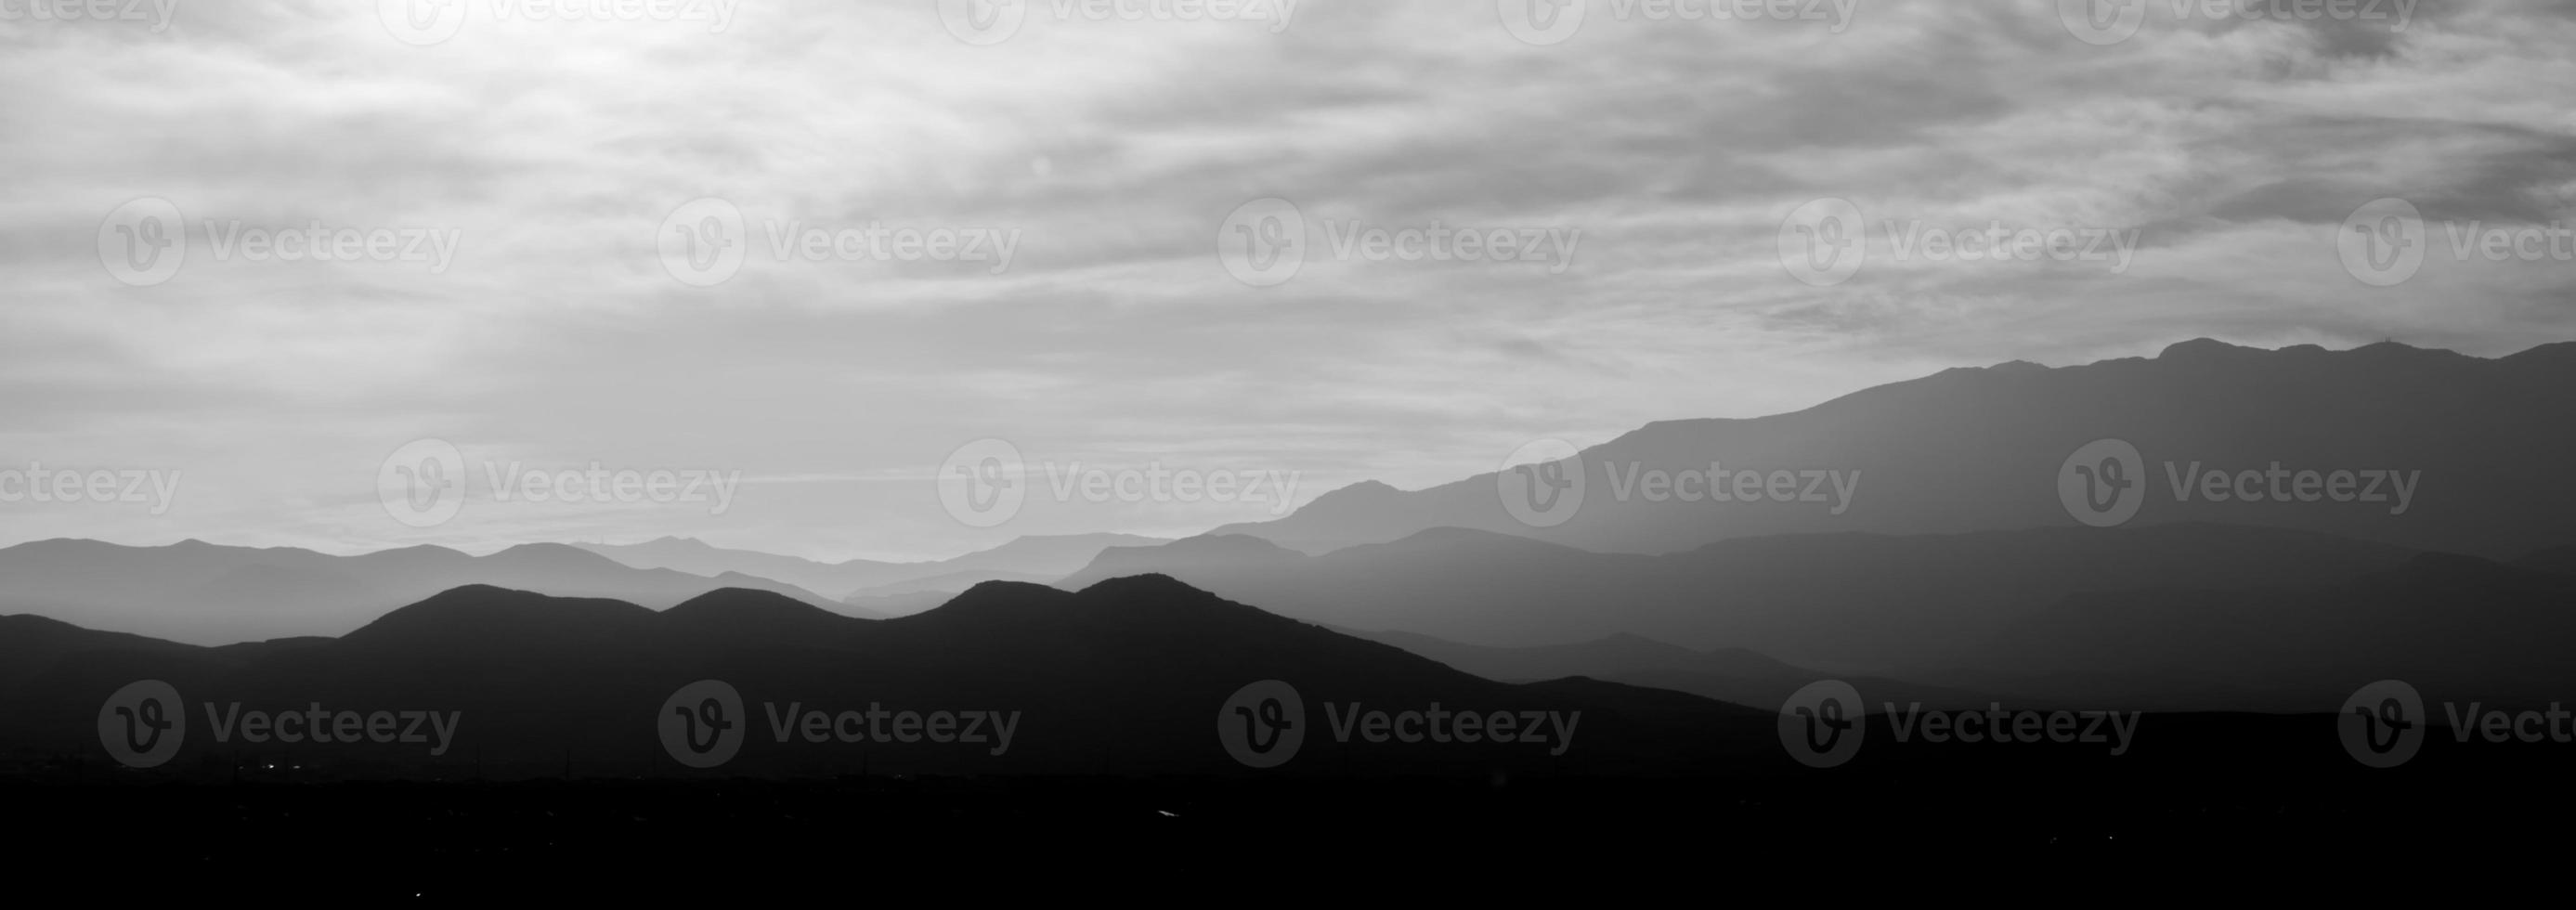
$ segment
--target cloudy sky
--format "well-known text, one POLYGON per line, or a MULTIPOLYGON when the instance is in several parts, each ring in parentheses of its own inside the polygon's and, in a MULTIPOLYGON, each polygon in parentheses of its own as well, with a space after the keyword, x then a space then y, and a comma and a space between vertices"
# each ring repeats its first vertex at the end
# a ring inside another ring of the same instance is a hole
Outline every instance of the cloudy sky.
POLYGON ((106 470, 177 479, 169 501, 0 502, 0 543, 69 535, 154 545, 189 538, 346 552, 430 542, 477 550, 526 540, 639 540, 671 533, 813 557, 941 557, 1024 534, 1111 530, 1178 535, 1275 512, 1279 482, 1229 502, 1055 493, 1061 478, 1151 468, 1295 480, 1293 502, 1365 478, 1418 487, 1488 470, 1532 438, 1595 443, 1654 419, 1772 414, 1949 367, 2143 355, 2196 335, 2252 344, 2407 342, 2493 356, 2576 336, 2563 234, 2519 234, 2576 210, 2576 2, 2353 0, 2214 9, 2027 2, 1541 3, 1514 0, 1309 0, 1226 19, 1188 2, 941 4, 928 0, 669 0, 563 7, 509 0, 160 0, 102 20, 46 0, 0 4, 0 468, 39 480, 106 470), (951 517, 934 478, 954 452, 986 438, 1008 441, 1031 493, 1009 522, 979 528, 951 517), (614 503, 533 502, 512 472, 740 476, 729 501, 628 491, 614 503), (402 521, 383 499, 389 456, 452 445, 468 478, 454 515, 402 521), (1463 257, 1458 231, 1514 238, 1514 261, 1463 257), (2394 277, 2377 258, 2379 235, 2421 254, 2394 277), (184 231, 134 234, 152 212, 176 212, 184 231), (2454 246, 2502 231, 2506 261, 2454 246), (330 262, 302 255, 318 222, 330 262))

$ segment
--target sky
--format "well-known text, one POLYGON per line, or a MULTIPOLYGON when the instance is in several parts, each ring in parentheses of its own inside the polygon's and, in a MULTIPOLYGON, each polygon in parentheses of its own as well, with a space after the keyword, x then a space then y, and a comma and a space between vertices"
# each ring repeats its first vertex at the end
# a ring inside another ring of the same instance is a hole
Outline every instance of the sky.
POLYGON ((431 543, 479 551, 530 541, 634 542, 667 535, 817 558, 941 558, 1025 535, 1112 531, 1175 536, 1273 515, 1355 481, 1422 487, 1492 470, 1535 439, 1592 445, 1654 420, 1775 414, 1952 367, 2143 356, 2196 336, 2254 345, 2404 343, 2496 356, 2575 337, 2576 1, 2120 2, 1337 0, 1260 1, 706 0, 288 2, 284 0, 0 0, 0 456, 0 543, 82 536, 148 546, 186 539, 349 552, 431 543))

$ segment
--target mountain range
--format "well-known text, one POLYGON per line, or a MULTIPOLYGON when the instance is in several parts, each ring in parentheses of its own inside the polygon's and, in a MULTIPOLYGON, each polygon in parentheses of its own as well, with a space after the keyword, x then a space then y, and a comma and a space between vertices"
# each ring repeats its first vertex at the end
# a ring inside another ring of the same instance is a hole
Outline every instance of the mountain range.
POLYGON ((2269 589, 2342 583, 2404 564, 2414 551, 2302 531, 2212 524, 2172 524, 2110 529, 2059 527, 1946 535, 1823 534, 1734 539, 1668 555, 1595 553, 1512 535, 1439 528, 1395 541, 1310 556, 1246 536, 1195 538, 1157 547, 1114 549, 1061 584, 1076 588, 1104 578, 1153 572, 1307 621, 1374 631, 1409 632, 1477 646, 1524 647, 1577 643, 1627 633, 1694 649, 1741 648, 1816 669, 1886 673, 1974 665, 1989 658, 1992 637, 2078 593, 2163 587, 2181 580, 2212 589, 2269 589))
POLYGON ((1238 768, 1218 739, 1220 710, 1247 683, 1286 680, 1304 700, 1305 742, 1290 768, 1340 773, 1675 771, 1714 762, 1778 765, 1771 713, 1668 692, 1579 679, 1512 685, 1476 677, 1412 654, 1223 600, 1165 577, 1111 580, 1076 592, 1000 581, 977 586, 934 611, 883 621, 843 617, 769 591, 720 589, 658 612, 615 600, 559 598, 486 586, 461 587, 393 611, 344 636, 205 648, 82 629, 31 617, 0 617, 0 652, 13 658, 0 712, 0 749, 96 751, 100 705, 123 686, 143 678, 171 683, 190 712, 178 768, 262 753, 357 773, 442 777, 558 773, 568 761, 607 774, 693 774, 668 758, 655 730, 667 697, 698 680, 723 680, 740 693, 744 714, 723 718, 746 729, 738 757, 711 774, 1215 772, 1238 768), (453 712, 453 746, 434 756, 425 744, 217 744, 209 727, 228 712, 299 712, 326 709, 453 712), (1411 711, 1581 712, 1563 754, 1524 742, 1375 743, 1332 735, 1334 720, 1367 709, 1411 711), (1009 717, 1007 746, 995 739, 1006 722, 996 719, 981 742, 809 742, 804 715, 878 709, 890 712, 983 712, 1009 717))
POLYGON ((1374 482, 1338 489, 1277 520, 1219 527, 1209 534, 1256 536, 1308 554, 1400 540, 1434 528, 1462 528, 1529 537, 1591 551, 1660 554, 1746 537, 1826 533, 1937 534, 2077 525, 2059 496, 2058 477, 2070 456, 2096 440, 2117 439, 2136 447, 2146 476, 2135 524, 2214 522, 2311 531, 2417 549, 2506 558, 2576 542, 2576 489, 2553 454, 2576 449, 2576 345, 2549 344, 2493 359, 2387 343, 2334 352, 2311 344, 2267 351, 2202 339, 2169 346, 2158 355, 2055 368, 2020 362, 1960 369, 1856 392, 1798 412, 1758 418, 1677 420, 1652 424, 1579 452, 1580 497, 1554 525, 1533 527, 1506 510, 1497 472, 1410 492, 1374 482), (2266 471, 2277 463, 2287 472, 2384 472, 2375 501, 2214 501, 2201 485, 2210 472, 2266 471), (1795 495, 1737 497, 1739 474, 1750 471, 1757 490, 1777 472, 1793 472, 1795 495), (1722 476, 1731 501, 1719 502, 1683 476, 1722 476), (1811 479, 1848 483, 1848 498, 1811 479), (2412 480, 2401 503, 2397 480, 2412 480))
POLYGON ((274 638, 339 635, 355 629, 387 611, 463 585, 490 584, 570 596, 616 598, 661 609, 724 587, 765 590, 816 606, 833 604, 829 599, 794 586, 740 574, 702 576, 665 569, 636 569, 569 545, 529 544, 478 557, 444 547, 422 546, 340 557, 304 549, 221 546, 192 540, 165 547, 132 547, 85 540, 46 540, 0 549, 0 612, 38 615, 85 627, 138 633, 195 644, 221 645, 274 638))
POLYGON ((985 647, 913 632, 999 609, 1078 648, 1099 632, 1059 616, 1105 589, 1160 601, 1128 580, 1147 576, 1284 617, 1374 640, 1485 680, 1512 684, 1583 676, 1760 706, 1825 673, 1947 704, 1992 697, 2237 710, 2297 710, 2384 672, 2505 693, 2576 684, 2554 658, 2576 631, 2562 616, 2576 593, 2576 490, 2542 454, 2576 450, 2576 345, 2557 343, 2494 359, 2382 343, 2344 352, 2305 346, 2265 352, 2201 339, 2141 357, 2054 369, 2025 364, 1948 371, 1768 418, 1656 423, 1579 453, 1580 497, 1566 522, 1547 526, 1513 518, 1500 473, 1411 492, 1371 483, 1338 490, 1277 521, 1231 526, 1181 541, 1113 534, 1032 537, 946 561, 826 563, 667 538, 636 545, 527 545, 480 557, 429 546, 352 556, 188 543, 152 549, 57 539, 0 550, 0 607, 28 643, 87 638, 84 629, 129 633, 118 654, 218 645, 192 658, 225 664, 343 652, 378 641, 429 641, 435 628, 470 629, 454 647, 484 647, 483 624, 405 625, 418 615, 451 616, 457 591, 521 591, 602 604, 565 628, 662 659, 701 646, 779 648, 825 686, 824 651, 973 686, 984 672, 1018 678, 1063 657, 929 666, 884 648, 985 647), (2215 501, 2208 491, 2272 468, 2405 476, 2403 503, 2215 501), (2069 456, 2099 439, 2126 441, 2143 460, 2123 489, 2142 500, 2133 520, 2089 527, 2060 496, 2069 456), (1837 501, 1675 501, 1643 472, 1824 475, 1837 501))
POLYGON ((863 605, 875 599, 928 592, 955 594, 983 581, 1053 579, 1080 569, 1108 547, 1160 544, 1162 539, 1134 535, 1104 534, 1025 536, 1000 546, 944 560, 912 562, 891 562, 857 559, 834 563, 746 550, 719 548, 691 538, 667 537, 632 545, 582 544, 575 545, 634 568, 669 569, 710 577, 734 574, 768 579, 863 605))

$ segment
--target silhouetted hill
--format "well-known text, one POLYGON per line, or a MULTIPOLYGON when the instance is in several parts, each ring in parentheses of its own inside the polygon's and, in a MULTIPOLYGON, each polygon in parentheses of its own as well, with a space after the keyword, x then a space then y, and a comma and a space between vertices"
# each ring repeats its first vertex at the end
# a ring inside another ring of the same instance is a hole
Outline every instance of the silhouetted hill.
POLYGON ((397 648, 417 653, 434 654, 509 649, 575 649, 606 646, 636 637, 654 627, 656 614, 642 607, 616 600, 556 597, 475 584, 444 592, 425 601, 398 609, 340 639, 341 643, 378 649, 397 648))
MULTIPOLYGON (((926 613, 879 622, 838 616, 763 591, 715 591, 658 613, 630 604, 469 585, 394 611, 342 639, 222 651, 89 634, 84 660, 58 662, 0 698, 0 748, 96 750, 98 707, 110 693, 137 679, 168 680, 183 694, 191 725, 179 765, 243 751, 355 773, 419 776, 555 773, 568 760, 616 774, 680 774, 656 733, 666 698, 696 680, 721 679, 741 694, 742 753, 719 774, 959 773, 963 774, 1241 772, 1218 740, 1219 708, 1248 683, 1286 680, 1305 701, 1307 740, 1287 773, 1568 773, 1690 768, 1713 760, 1777 764, 1773 715, 1673 693, 1602 684, 1502 685, 1417 656, 1225 600, 1162 576, 1109 579, 1076 592, 1020 583, 987 582, 926 613), (315 710, 451 712, 462 720, 450 751, 436 756, 405 745, 213 744, 205 711, 301 712, 315 710), (1363 711, 1583 712, 1565 755, 1523 742, 1377 743, 1333 737, 1331 718, 1363 711), (1010 718, 1012 742, 831 741, 845 712, 1010 718)), ((0 653, 29 650, 80 631, 39 623, 0 622, 0 653)))
MULTIPOLYGON (((773 592, 745 589, 727 589, 706 593, 663 612, 668 623, 708 635, 772 641, 794 640, 808 636, 830 636, 848 633, 851 618, 773 592)), ((874 617, 858 617, 864 622, 874 617)))
POLYGON ((1765 418, 1659 421, 1582 452, 1583 498, 1571 518, 1549 529, 1525 526, 1505 511, 1493 473, 1413 492, 1371 484, 1333 492, 1279 520, 1217 528, 1211 535, 1250 534, 1310 553, 1398 540, 1435 527, 1458 527, 1532 537, 1599 552, 1668 553, 1741 537, 1838 532, 1925 534, 2075 525, 2058 498, 2056 476, 2067 457, 2094 440, 2116 437, 2137 446, 2145 463, 2146 498, 2133 523, 2217 522, 2301 529, 2422 549, 2508 557, 2576 541, 2576 527, 2563 519, 2576 505, 2576 486, 2562 481, 2558 464, 2530 453, 2576 450, 2576 425, 2560 418, 2576 411, 2576 344, 2552 344, 2494 360, 2386 343, 2339 352, 2308 345, 2265 351, 2203 339, 2174 345, 2155 358, 2131 358, 2053 369, 2022 363, 1953 371, 1858 392, 1803 411, 1765 418), (2211 502, 2204 494, 2178 501, 2169 482, 2191 470, 2262 471, 2277 461, 2288 471, 2389 470, 2420 476, 2404 514, 2392 514, 2394 484, 2381 485, 2390 502, 2211 502), (1714 462, 1723 472, 1838 471, 1858 479, 1845 512, 1815 501, 1651 501, 1640 472, 1706 472, 1714 462))
POLYGON ((1800 535, 1732 540, 1665 556, 1591 553, 1519 537, 1439 528, 1395 543, 1359 546, 1312 557, 1219 539, 1105 553, 1102 568, 1069 576, 1062 586, 1088 585, 1100 575, 1158 571, 1211 591, 1300 619, 1347 628, 1418 633, 1465 644, 1513 647, 1572 644, 1628 633, 1697 649, 1742 648, 1801 665, 1895 669, 1955 666, 2008 624, 2080 591, 2135 589, 2178 582, 2232 589, 2339 582, 2399 565, 2414 554, 2402 549, 2296 531, 2219 525, 2181 524, 2118 529, 2050 528, 1954 535, 1800 535))
POLYGON ((345 634, 391 610, 458 587, 478 584, 571 597, 605 597, 660 609, 723 587, 760 588, 820 606, 831 602, 811 592, 769 580, 735 576, 708 578, 676 571, 634 569, 576 547, 549 544, 517 546, 479 558, 441 547, 414 547, 343 557, 299 549, 216 546, 193 540, 166 547, 131 547, 85 540, 47 540, 0 550, 0 610, 47 616, 84 627, 125 631, 208 645, 301 636, 345 634))
POLYGON ((2391 568, 2339 583, 2263 589, 2214 589, 2186 583, 2140 590, 2084 592, 2014 622, 1985 647, 1972 664, 1992 672, 2116 674, 2165 680, 2174 688, 2198 686, 2278 694, 2276 709, 2291 709, 2383 677, 2404 679, 2427 691, 2458 693, 2499 702, 2521 698, 2543 704, 2576 689, 2576 664, 2566 659, 2576 636, 2576 576, 2538 572, 2472 557, 2428 553, 2391 568))
POLYGON ((1745 649, 1696 651, 1628 634, 1575 644, 1517 648, 1504 648, 1464 645, 1417 633, 1349 631, 1345 634, 1398 647, 1466 672, 1498 681, 1535 681, 1577 676, 1612 678, 1644 670, 1692 671, 1744 677, 1801 675, 1808 672, 1745 649))
MULTIPOLYGON (((1744 649, 1696 651, 1625 634, 1578 644, 1521 648, 1476 647, 1411 633, 1351 631, 1352 636, 1392 645, 1475 675, 1506 682, 1554 680, 1578 677, 1685 693, 1759 709, 1775 710, 1804 685, 1827 679, 1843 679, 1884 702, 1921 703, 1932 710, 1980 709, 1996 700, 1996 695, 1867 676, 1849 677, 1795 667, 1744 649)), ((2016 699, 2017 703, 2035 707, 2065 704, 2055 697, 2016 699)))
POLYGON ((0 685, 12 685, 47 672, 60 660, 99 651, 180 652, 190 650, 189 646, 129 634, 89 630, 44 617, 24 615, 0 616, 0 685))
POLYGON ((2576 574, 2576 546, 2565 546, 2536 551, 2514 561, 2514 565, 2536 571, 2563 574, 2576 574))

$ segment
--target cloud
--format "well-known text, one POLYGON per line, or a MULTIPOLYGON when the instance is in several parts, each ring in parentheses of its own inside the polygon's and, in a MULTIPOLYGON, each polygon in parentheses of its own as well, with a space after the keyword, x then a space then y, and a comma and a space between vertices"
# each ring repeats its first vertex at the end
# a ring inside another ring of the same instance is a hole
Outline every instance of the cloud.
POLYGON ((2408 23, 2153 20, 2134 39, 2099 48, 2073 39, 2049 3, 1860 2, 1849 24, 1658 19, 1603 2, 1565 43, 1531 46, 1502 29, 1494 2, 1304 2, 1284 33, 1249 23, 1065 19, 1038 2, 1017 35, 988 48, 957 41, 925 1, 745 3, 721 32, 702 22, 529 19, 513 0, 479 0, 455 37, 424 48, 398 42, 366 3, 184 3, 161 34, 109 22, 0 21, 0 277, 15 291, 0 316, 0 459, 185 467, 195 480, 170 516, 0 509, 0 539, 82 534, 153 543, 189 537, 353 549, 427 542, 479 547, 540 538, 642 539, 672 533, 818 556, 940 556, 1021 534, 1123 529, 1177 534, 1260 515, 1261 505, 1039 503, 1000 530, 957 525, 918 480, 963 443, 1001 435, 1036 459, 1306 471, 1305 496, 1366 478, 1419 486, 1482 470, 1531 437, 1600 441, 1654 419, 1768 414, 1950 366, 2140 354, 2197 334, 2250 343, 2416 340, 2496 355, 2567 332, 2567 263, 2438 263, 2401 288, 2364 289, 2336 267, 2334 229, 2362 201, 2405 195, 2431 218, 2546 223, 2576 204, 2567 101, 2576 28, 2568 3, 2423 4, 2408 23), (736 469, 753 478, 735 512, 478 508, 426 532, 390 522, 373 500, 384 455, 424 436, 506 463, 736 469), (204 225, 456 230, 455 263, 254 261, 207 250, 204 225), (1909 261, 1889 246, 1887 225, 2139 231, 2135 263, 1909 261), (1321 223, 1337 228, 1581 230, 1571 265, 1338 258, 1321 223), (877 226, 1017 231, 1012 264, 779 259, 771 242, 791 226, 837 233, 877 226), (1776 240, 1790 210, 1827 195, 1853 201, 1874 219, 1870 267, 1843 285, 1811 288, 1786 274, 1776 240), (127 288, 103 269, 95 238, 112 209, 145 195, 170 199, 191 218, 190 260, 169 284, 127 288), (1281 287, 1247 288, 1217 258, 1218 228, 1238 205, 1269 196, 1296 202, 1313 232, 1306 267, 1281 287), (658 258, 661 224, 682 202, 730 199, 749 221, 743 271, 713 289, 674 282, 658 258))

